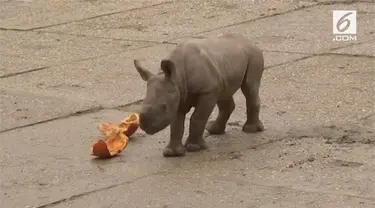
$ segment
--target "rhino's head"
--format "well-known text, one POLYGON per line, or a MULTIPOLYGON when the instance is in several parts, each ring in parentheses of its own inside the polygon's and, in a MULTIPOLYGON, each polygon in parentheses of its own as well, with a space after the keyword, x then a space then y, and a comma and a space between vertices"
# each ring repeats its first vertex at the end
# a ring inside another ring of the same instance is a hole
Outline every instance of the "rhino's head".
POLYGON ((150 71, 143 67, 138 60, 134 60, 134 65, 144 81, 147 81, 147 88, 146 95, 143 101, 139 115, 140 119, 140 128, 148 134, 154 134, 162 130, 168 126, 171 122, 172 117, 176 114, 178 107, 180 99, 180 95, 178 87, 175 82, 173 78, 176 71, 175 66, 173 62, 169 60, 161 60, 161 72, 154 74, 150 71))

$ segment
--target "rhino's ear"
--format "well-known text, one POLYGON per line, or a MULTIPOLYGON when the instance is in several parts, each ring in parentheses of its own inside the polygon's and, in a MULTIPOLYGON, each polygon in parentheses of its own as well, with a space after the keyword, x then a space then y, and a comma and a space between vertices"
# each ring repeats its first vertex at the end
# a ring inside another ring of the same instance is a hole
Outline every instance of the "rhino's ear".
POLYGON ((167 78, 171 78, 173 74, 174 74, 176 69, 174 64, 171 60, 167 59, 163 59, 161 62, 161 69, 164 73, 167 78))
POLYGON ((153 73, 148 70, 141 65, 139 60, 134 60, 134 65, 137 70, 144 81, 147 81, 152 75, 153 77, 153 73))

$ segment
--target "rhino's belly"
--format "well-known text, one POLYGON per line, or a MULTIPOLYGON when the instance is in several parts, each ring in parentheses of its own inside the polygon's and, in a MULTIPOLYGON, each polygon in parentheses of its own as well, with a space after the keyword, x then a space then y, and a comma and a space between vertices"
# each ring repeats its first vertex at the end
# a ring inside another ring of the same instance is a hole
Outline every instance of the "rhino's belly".
POLYGON ((240 88, 244 79, 245 71, 244 72, 236 74, 236 75, 228 77, 227 76, 225 80, 223 80, 224 82, 222 91, 220 94, 219 99, 226 99, 229 97, 233 96, 233 94, 237 92, 240 88))

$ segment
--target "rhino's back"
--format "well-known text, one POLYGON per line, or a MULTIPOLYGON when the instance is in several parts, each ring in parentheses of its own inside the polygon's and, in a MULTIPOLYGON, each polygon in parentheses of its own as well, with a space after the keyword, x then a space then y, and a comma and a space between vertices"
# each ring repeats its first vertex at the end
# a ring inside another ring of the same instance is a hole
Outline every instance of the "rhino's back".
POLYGON ((248 39, 241 35, 237 34, 226 34, 212 38, 192 39, 177 46, 174 53, 178 53, 180 57, 183 56, 183 62, 184 66, 179 68, 185 70, 185 75, 189 78, 188 87, 193 91, 200 91, 205 92, 215 90, 217 90, 226 94, 231 93, 239 88, 245 75, 250 58, 259 54, 261 54, 260 50, 249 41, 248 39))
POLYGON ((203 37, 188 40, 184 43, 182 43, 183 47, 182 47, 186 54, 191 50, 193 51, 198 50, 204 50, 210 53, 213 57, 221 57, 234 56, 239 54, 237 53, 245 53, 249 57, 258 55, 262 53, 260 49, 249 39, 241 34, 231 33, 227 33, 214 37, 207 38, 203 37))

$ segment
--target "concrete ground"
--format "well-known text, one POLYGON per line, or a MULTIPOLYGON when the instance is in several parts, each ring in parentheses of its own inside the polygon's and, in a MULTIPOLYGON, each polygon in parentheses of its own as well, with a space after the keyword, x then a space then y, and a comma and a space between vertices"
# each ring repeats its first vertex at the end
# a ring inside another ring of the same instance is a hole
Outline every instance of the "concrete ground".
POLYGON ((375 20, 375 1, 284 0, 137 0, 0 0, 0 105, 0 180, 0 208, 67 208, 162 207, 167 208, 210 207, 314 208, 375 207, 375 20), (145 86, 131 62, 136 58, 146 61, 145 65, 156 70, 160 60, 180 42, 188 38, 203 36, 215 36, 225 32, 237 32, 251 37, 264 51, 266 67, 261 88, 261 117, 266 129, 263 133, 245 134, 240 129, 245 120, 245 100, 240 92, 235 95, 236 109, 229 121, 226 134, 220 136, 204 135, 210 149, 178 158, 163 158, 162 150, 168 141, 169 129, 151 136, 139 130, 132 138, 126 150, 117 157, 107 160, 95 160, 89 153, 92 142, 100 135, 96 127, 103 122, 117 122, 136 109, 145 92, 145 86), (357 41, 337 42, 332 39, 332 9, 357 9, 357 41))

